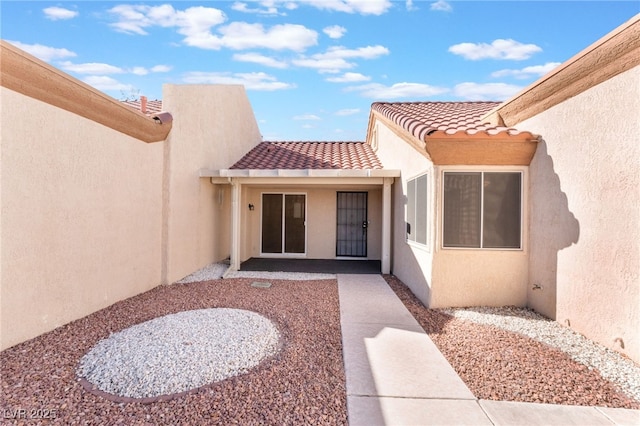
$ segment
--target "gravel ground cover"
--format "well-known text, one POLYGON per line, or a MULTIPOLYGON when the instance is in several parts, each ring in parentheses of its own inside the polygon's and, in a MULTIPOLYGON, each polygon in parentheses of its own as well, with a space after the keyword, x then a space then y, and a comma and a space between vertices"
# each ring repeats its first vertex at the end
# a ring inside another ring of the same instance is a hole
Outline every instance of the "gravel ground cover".
POLYGON ((307 280, 315 280, 336 279, 336 274, 320 273, 281 272, 245 271, 227 271, 229 264, 217 262, 219 263, 213 263, 175 282, 179 284, 194 282, 205 281, 217 279, 223 278, 248 278, 271 279, 294 280, 302 281, 307 280))
POLYGON ((99 342, 81 359, 77 374, 102 391, 127 398, 150 398, 180 393, 247 372, 269 356, 275 354, 278 348, 279 334, 274 324, 263 316, 251 311, 225 308, 210 308, 185 311, 156 318, 115 333, 99 342))
POLYGON ((103 424, 170 424, 174 425, 231 424, 255 425, 260 424, 296 425, 303 424, 347 424, 345 378, 343 368, 337 284, 336 280, 319 280, 297 281, 273 280, 269 289, 252 287, 253 278, 238 278, 158 287, 150 291, 121 302, 31 340, 0 352, 0 367, 2 391, 0 397, 1 423, 86 425, 103 424), (101 340, 128 327, 166 315, 184 311, 219 307, 253 311, 271 320, 279 330, 281 348, 277 353, 246 373, 198 389, 172 399, 149 403, 112 401, 82 387, 76 374, 81 359, 101 340))
POLYGON ((582 336, 552 326, 531 312, 527 313, 517 309, 487 310, 476 312, 465 310, 439 310, 427 309, 400 280, 393 276, 386 275, 385 279, 477 398, 481 399, 524 402, 640 409, 640 396, 635 396, 633 383, 638 381, 638 366, 616 353, 598 348, 594 350, 583 342, 582 336), (609 371, 610 380, 605 379, 596 368, 584 359, 576 360, 567 353, 572 345, 581 347, 579 352, 592 350, 590 359, 599 358, 596 364, 612 370, 620 369, 616 374, 609 371), (559 335, 565 335, 565 351, 550 345, 554 342, 557 346, 559 335), (489 312, 495 317, 498 311, 504 314, 491 324, 489 312), (523 334, 523 322, 527 324, 529 336, 523 334), (537 338, 531 338, 534 328, 538 330, 537 338), (506 324, 516 325, 509 331, 506 324), (552 341, 548 343, 540 342, 546 338, 552 341))

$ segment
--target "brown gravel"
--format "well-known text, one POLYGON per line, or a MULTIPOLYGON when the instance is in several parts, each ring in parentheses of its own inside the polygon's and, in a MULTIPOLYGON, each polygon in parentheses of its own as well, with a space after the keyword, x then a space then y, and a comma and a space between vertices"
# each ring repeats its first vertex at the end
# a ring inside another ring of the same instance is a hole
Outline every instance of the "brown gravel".
POLYGON ((252 279, 231 279, 180 285, 162 286, 119 303, 0 353, 2 393, 0 397, 1 422, 24 424, 170 424, 174 425, 227 424, 253 425, 258 424, 347 424, 345 379, 343 367, 337 284, 336 280, 302 281, 271 280, 272 287, 268 289, 250 287, 252 279), (160 316, 181 311, 213 307, 225 307, 252 310, 269 318, 278 326, 283 342, 282 350, 247 374, 225 380, 168 401, 147 404, 114 402, 87 391, 79 383, 75 373, 79 360, 96 343, 111 333, 160 316))
POLYGON ((480 399, 570 405, 596 406, 639 409, 640 404, 619 391, 597 372, 573 360, 564 352, 520 334, 507 331, 497 327, 477 324, 452 317, 437 310, 427 309, 399 279, 386 275, 385 279, 407 308, 417 320, 476 397, 480 399))

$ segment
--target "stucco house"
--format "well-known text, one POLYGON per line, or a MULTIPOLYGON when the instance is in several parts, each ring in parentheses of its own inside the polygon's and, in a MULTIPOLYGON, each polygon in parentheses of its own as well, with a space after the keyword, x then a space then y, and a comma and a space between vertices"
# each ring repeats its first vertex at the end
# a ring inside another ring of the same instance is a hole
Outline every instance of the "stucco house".
POLYGON ((393 186, 392 270, 428 307, 488 305, 526 305, 640 362, 640 173, 640 14, 503 103, 373 103, 366 139, 386 167, 403 170, 393 186))
POLYGON ((382 273, 394 273, 429 307, 489 305, 528 306, 640 362, 640 249, 640 178, 637 171, 640 158, 640 19, 638 15, 506 102, 376 102, 372 105, 365 142, 264 142, 242 86, 164 86, 162 101, 118 102, 2 41, 2 194, 1 261, 2 349, 13 345, 162 283, 171 283, 208 264, 229 257, 231 269, 240 269, 242 262, 252 257, 380 260, 382 273))

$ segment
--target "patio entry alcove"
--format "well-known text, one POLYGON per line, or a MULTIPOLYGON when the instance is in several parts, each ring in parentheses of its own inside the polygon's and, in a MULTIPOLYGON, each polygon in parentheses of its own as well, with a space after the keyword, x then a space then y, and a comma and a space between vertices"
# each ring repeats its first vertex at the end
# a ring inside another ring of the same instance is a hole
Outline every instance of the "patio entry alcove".
POLYGON ((393 181, 401 174, 398 170, 347 170, 343 169, 293 170, 200 170, 200 177, 209 178, 213 185, 231 186, 231 191, 230 215, 230 261, 231 271, 259 267, 269 271, 276 267, 298 272, 329 271, 345 272, 350 263, 355 270, 389 273, 391 254, 391 194, 393 181))

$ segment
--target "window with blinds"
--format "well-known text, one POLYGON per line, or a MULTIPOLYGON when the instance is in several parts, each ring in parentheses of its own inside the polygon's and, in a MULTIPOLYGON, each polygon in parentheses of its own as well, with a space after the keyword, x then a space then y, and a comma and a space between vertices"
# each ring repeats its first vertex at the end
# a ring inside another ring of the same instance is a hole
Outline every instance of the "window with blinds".
POLYGON ((452 248, 521 249, 522 229, 522 172, 445 172, 443 198, 444 207, 443 228, 443 247, 452 248))
POLYGON ((426 174, 407 181, 406 225, 407 231, 407 240, 411 242, 426 246, 428 243, 428 213, 427 209, 428 191, 428 179, 426 174))

